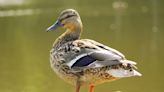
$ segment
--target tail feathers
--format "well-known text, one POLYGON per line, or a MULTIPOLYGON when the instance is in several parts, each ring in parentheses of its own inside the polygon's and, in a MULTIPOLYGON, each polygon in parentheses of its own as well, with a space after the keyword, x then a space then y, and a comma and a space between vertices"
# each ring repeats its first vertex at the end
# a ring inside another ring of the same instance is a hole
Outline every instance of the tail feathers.
POLYGON ((135 70, 134 69, 130 70, 126 70, 121 68, 117 69, 112 69, 107 71, 107 73, 108 73, 115 77, 120 78, 127 77, 138 76, 142 76, 142 74, 135 70))
POLYGON ((142 76, 142 74, 135 70, 133 70, 134 72, 134 76, 142 76))
POLYGON ((136 62, 128 60, 122 60, 120 61, 124 66, 128 66, 130 64, 131 67, 135 69, 139 69, 134 65, 138 64, 136 62))
POLYGON ((108 70, 108 73, 114 76, 115 77, 121 78, 126 77, 138 76, 142 76, 143 75, 134 69, 137 69, 137 67, 135 66, 137 63, 133 61, 127 60, 122 60, 120 61, 123 65, 128 67, 130 64, 130 68, 128 69, 121 68, 121 67, 117 69, 114 69, 108 70))

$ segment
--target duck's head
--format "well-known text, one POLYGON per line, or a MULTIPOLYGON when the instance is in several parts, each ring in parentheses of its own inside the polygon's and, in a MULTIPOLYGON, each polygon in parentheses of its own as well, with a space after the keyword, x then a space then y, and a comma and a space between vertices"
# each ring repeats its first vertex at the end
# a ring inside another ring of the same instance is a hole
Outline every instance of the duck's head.
POLYGON ((55 30, 55 29, 59 27, 63 27, 70 30, 73 30, 77 27, 82 27, 82 25, 80 17, 77 11, 73 9, 65 9, 67 10, 63 10, 60 14, 58 18, 54 24, 48 28, 47 27, 47 31, 55 30))

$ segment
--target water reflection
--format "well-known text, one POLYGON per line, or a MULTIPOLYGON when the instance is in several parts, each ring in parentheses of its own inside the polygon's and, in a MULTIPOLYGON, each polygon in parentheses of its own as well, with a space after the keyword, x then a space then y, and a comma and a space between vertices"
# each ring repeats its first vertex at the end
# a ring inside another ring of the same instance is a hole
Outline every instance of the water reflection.
POLYGON ((114 8, 115 18, 114 23, 110 25, 110 28, 114 30, 115 32, 115 37, 116 41, 118 41, 119 42, 121 38, 121 32, 123 20, 123 17, 125 13, 127 8, 128 8, 128 3, 122 0, 115 0, 112 4, 113 10, 114 8))
POLYGON ((18 9, 16 10, 10 10, 0 11, 0 17, 6 17, 19 16, 26 16, 35 14, 39 14, 40 13, 40 9, 18 9))
POLYGON ((0 6, 4 6, 15 5, 21 5, 26 1, 24 0, 0 0, 0 6))
POLYGON ((128 8, 128 3, 122 0, 116 0, 112 3, 112 7, 117 10, 122 10, 128 8))

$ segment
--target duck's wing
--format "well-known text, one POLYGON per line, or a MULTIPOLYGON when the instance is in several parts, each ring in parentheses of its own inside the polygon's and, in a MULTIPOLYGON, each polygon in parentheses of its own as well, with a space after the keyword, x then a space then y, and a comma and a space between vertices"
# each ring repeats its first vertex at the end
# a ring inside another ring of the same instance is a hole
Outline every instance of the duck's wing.
POLYGON ((81 40, 77 40, 72 43, 74 47, 72 48, 78 49, 78 51, 75 57, 70 60, 70 61, 66 63, 70 68, 81 68, 79 69, 88 68, 94 68, 106 66, 120 64, 126 61, 126 62, 131 64, 135 64, 135 62, 130 61, 126 60, 124 55, 118 51, 95 41, 87 39, 83 39, 81 40))

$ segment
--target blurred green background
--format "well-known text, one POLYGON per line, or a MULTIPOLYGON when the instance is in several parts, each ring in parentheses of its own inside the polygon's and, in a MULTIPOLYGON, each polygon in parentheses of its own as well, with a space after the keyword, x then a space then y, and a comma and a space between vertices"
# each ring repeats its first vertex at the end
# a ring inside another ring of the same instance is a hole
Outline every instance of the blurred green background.
MULTIPOLYGON (((67 8, 71 8, 75 9, 80 13, 81 17, 84 27, 84 31, 81 38, 87 38, 92 39, 107 45, 120 51, 125 54, 126 57, 137 62, 139 70, 143 75, 142 77, 137 77, 127 78, 112 82, 100 85, 95 88, 95 92, 164 92, 164 52, 163 54, 164 48, 164 4, 164 0, 0 0, 0 92, 74 92, 73 87, 62 80, 57 76, 50 67, 49 58, 49 52, 55 39, 62 33, 65 32, 60 27, 58 30, 51 32, 45 32, 46 28, 50 26, 56 19, 61 11, 62 10, 67 8)), ((83 87, 81 92, 87 92, 87 87, 83 87)))

